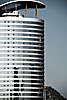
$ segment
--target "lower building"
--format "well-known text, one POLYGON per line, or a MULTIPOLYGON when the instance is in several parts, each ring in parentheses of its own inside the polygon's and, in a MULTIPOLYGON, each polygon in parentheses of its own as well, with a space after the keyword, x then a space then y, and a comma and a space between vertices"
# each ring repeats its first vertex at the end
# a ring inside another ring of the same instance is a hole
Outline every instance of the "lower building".
POLYGON ((48 86, 44 89, 43 94, 44 98, 43 99, 45 100, 67 100, 67 99, 62 96, 59 92, 56 92, 58 91, 53 88, 48 86), (46 99, 45 98, 45 92, 46 94, 46 99))

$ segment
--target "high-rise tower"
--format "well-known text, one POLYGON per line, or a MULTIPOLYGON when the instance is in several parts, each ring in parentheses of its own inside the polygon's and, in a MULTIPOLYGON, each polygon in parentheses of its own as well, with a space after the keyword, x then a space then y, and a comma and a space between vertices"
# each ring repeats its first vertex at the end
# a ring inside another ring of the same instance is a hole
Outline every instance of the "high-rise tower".
POLYGON ((43 98, 44 77, 44 21, 37 18, 37 9, 40 8, 45 8, 45 5, 41 2, 33 0, 14 0, 16 1, 11 1, 0 5, 0 100, 42 100, 43 98), (27 9, 30 8, 36 9, 35 10, 35 18, 29 18, 27 15, 27 9), (19 9, 25 9, 25 15, 18 12, 19 9))

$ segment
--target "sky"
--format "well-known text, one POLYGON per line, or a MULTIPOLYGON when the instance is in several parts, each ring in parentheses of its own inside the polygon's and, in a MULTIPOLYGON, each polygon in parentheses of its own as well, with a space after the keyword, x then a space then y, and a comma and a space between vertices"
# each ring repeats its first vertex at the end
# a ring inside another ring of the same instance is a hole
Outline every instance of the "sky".
MULTIPOLYGON (((52 86, 53 87, 57 90, 65 97, 67 97, 67 0, 41 0, 46 4, 46 8, 42 10, 43 9, 39 10, 38 15, 39 18, 44 19, 45 23, 45 38, 46 46, 45 44, 46 50, 45 48, 46 54, 45 54, 46 56, 46 63, 45 72, 46 77, 45 80, 46 78, 46 83, 48 86, 52 86)), ((0 0, 0 3, 5 2, 10 0, 0 0)))
POLYGON ((45 30, 46 38, 46 84, 53 87, 57 90, 65 97, 67 97, 67 0, 45 0, 44 2, 46 5, 46 9, 44 10, 43 11, 41 15, 43 14, 42 18, 44 18, 46 22, 45 30))

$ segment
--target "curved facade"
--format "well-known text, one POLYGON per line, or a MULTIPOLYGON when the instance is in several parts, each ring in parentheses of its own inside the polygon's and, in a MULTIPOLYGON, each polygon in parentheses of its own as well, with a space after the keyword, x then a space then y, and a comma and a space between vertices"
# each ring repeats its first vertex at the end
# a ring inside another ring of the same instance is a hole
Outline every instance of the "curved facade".
POLYGON ((1 100, 43 100, 43 95, 44 77, 44 21, 36 18, 32 18, 14 17, 0 17, 0 96, 1 100))

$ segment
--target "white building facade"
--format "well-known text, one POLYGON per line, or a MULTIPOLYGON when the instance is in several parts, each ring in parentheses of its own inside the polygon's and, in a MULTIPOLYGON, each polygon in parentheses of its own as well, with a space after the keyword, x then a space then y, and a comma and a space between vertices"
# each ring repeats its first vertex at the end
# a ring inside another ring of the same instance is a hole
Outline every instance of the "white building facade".
MULTIPOLYGON (((45 5, 40 3, 41 2, 35 1, 31 1, 25 2, 27 1, 22 2, 26 5, 26 17, 25 17, 22 15, 18 14, 18 11, 13 11, 14 9, 13 4, 17 4, 18 5, 14 7, 18 9, 22 6, 18 6, 20 3, 21 5, 22 0, 18 0, 16 1, 14 3, 14 1, 7 3, 4 4, 0 6, 0 7, 2 11, 0 19, 0 99, 3 100, 43 100, 43 96, 44 78, 44 21, 37 18, 28 18, 27 15, 27 10, 28 4, 35 4, 36 6, 36 17, 37 15, 37 5, 40 5, 45 7, 45 5), (11 12, 7 12, 9 10, 11 10, 11 12), (12 8, 10 8, 8 7, 12 6, 12 8), (5 8, 6 6, 7 8, 5 8), (7 11, 5 10, 7 9, 7 11)), ((30 6, 29 8, 31 8, 30 6)), ((33 7, 34 9, 34 6, 33 7)))

